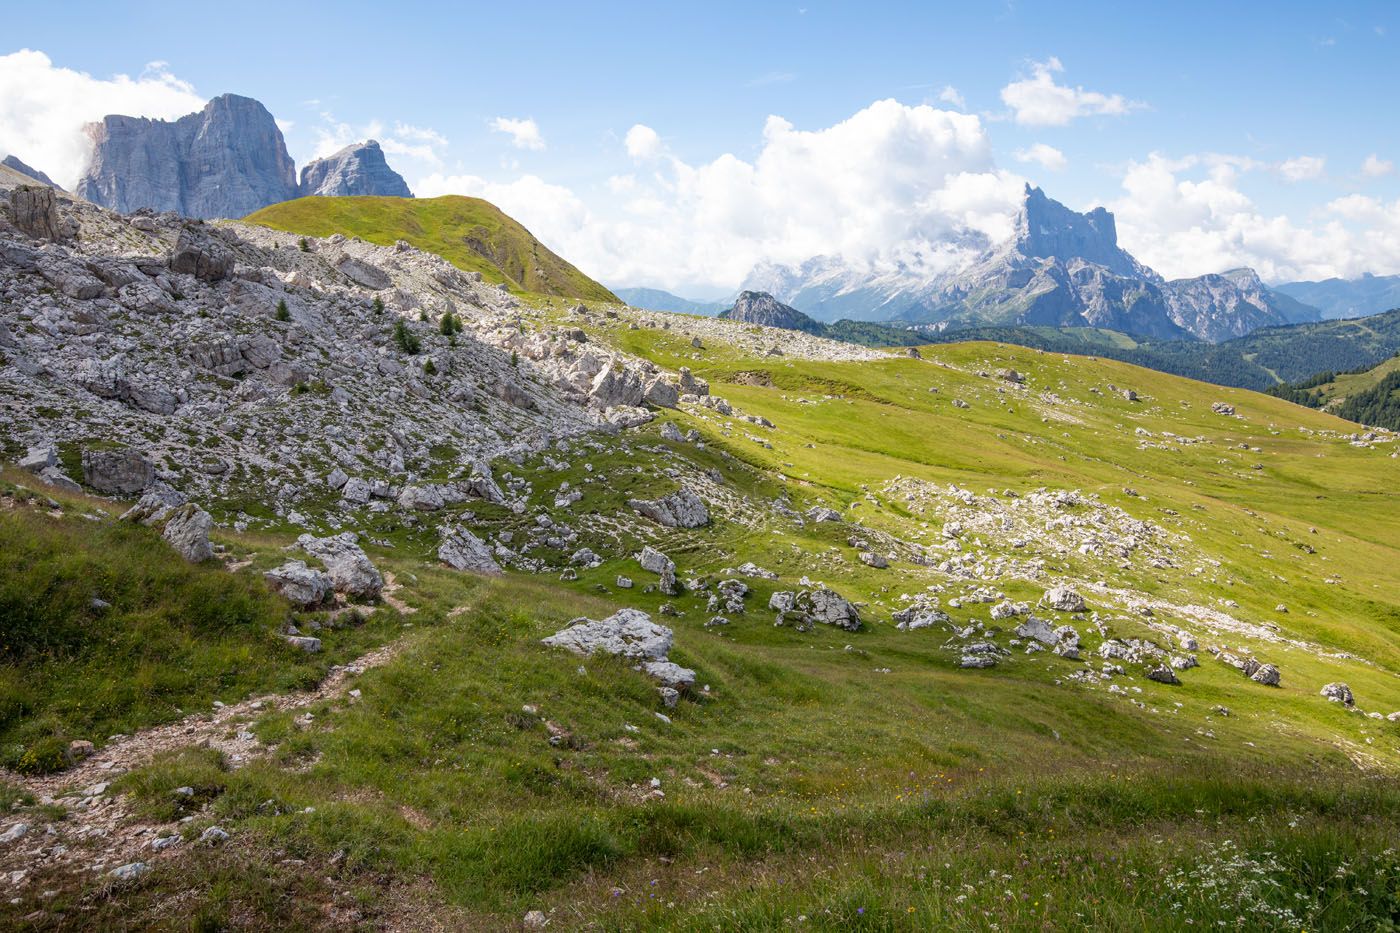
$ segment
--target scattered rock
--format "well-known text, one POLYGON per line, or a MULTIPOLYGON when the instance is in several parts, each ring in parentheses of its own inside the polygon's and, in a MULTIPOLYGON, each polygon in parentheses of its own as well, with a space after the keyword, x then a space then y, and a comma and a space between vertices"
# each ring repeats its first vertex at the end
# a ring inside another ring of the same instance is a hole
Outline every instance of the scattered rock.
POLYGON ((1327 683, 1321 690, 1319 694, 1331 702, 1336 702, 1348 707, 1354 707, 1354 697, 1351 690, 1347 684, 1340 682, 1327 683))
POLYGON ((209 514, 191 503, 185 503, 172 511, 167 518, 162 535, 167 542, 188 561, 196 563, 207 560, 214 555, 209 536, 213 523, 209 514))
POLYGON ((1085 602, 1080 594, 1072 588, 1065 586, 1060 586, 1048 590, 1042 599, 1042 603, 1057 611, 1072 613, 1080 613, 1086 610, 1085 602))
POLYGON ((437 553, 439 560, 456 570, 488 574, 500 574, 502 569, 487 544, 463 526, 451 526, 443 529, 441 542, 437 553))
POLYGON ((138 452, 130 449, 110 450, 84 449, 81 456, 84 480, 91 487, 101 493, 112 495, 132 495, 142 491, 152 484, 155 478, 154 465, 138 452))

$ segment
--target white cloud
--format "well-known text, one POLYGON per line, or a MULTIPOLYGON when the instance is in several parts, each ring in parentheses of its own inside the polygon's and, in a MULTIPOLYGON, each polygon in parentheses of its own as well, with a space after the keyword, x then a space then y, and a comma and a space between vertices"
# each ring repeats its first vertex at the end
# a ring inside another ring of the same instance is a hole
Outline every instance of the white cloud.
POLYGON ((372 139, 378 141, 391 167, 405 175, 423 170, 439 170, 443 164, 443 152, 449 145, 448 140, 437 130, 396 122, 391 129, 383 121, 375 119, 359 125, 337 120, 331 112, 322 112, 320 125, 312 127, 315 143, 309 161, 325 157, 349 145, 372 139))
POLYGON ((1142 102, 1131 101, 1118 94, 1106 94, 1057 84, 1054 75, 1065 70, 1058 58, 1052 57, 1046 61, 1032 63, 1030 76, 1009 84, 1000 91, 1001 100, 1012 110, 1017 123, 1034 126, 1064 126, 1079 117, 1097 115, 1120 116, 1145 106, 1142 102))
POLYGON ((634 159, 651 161, 654 170, 644 175, 617 175, 608 185, 610 195, 590 207, 569 190, 529 175, 504 184, 470 176, 432 176, 414 186, 420 194, 465 193, 491 199, 591 275, 611 282, 664 282, 674 288, 734 288, 760 260, 794 264, 817 255, 840 254, 851 262, 876 267, 898 262, 917 262, 932 273, 965 259, 971 243, 1008 236, 1025 179, 996 169, 984 125, 977 116, 883 100, 832 126, 808 132, 775 115, 766 121, 757 155, 750 161, 728 153, 697 165, 669 155, 656 131, 640 123, 626 134, 626 152, 634 159))
POLYGON ((532 118, 518 118, 496 117, 489 123, 493 130, 510 136, 512 143, 516 148, 537 151, 544 150, 546 146, 545 141, 537 124, 532 118))
POLYGON ((964 97, 958 89, 951 85, 945 85, 939 94, 938 98, 940 102, 949 104, 960 109, 966 109, 966 105, 964 97))
POLYGON ((1251 266, 1267 281, 1352 277, 1367 271, 1379 273, 1400 272, 1400 201, 1389 205, 1357 194, 1333 201, 1323 214, 1302 225, 1286 215, 1266 213, 1239 187, 1245 174, 1265 167, 1251 160, 1212 155, 1169 159, 1155 152, 1143 161, 1131 163, 1123 179, 1123 196, 1106 205, 1116 213, 1122 244, 1139 259, 1167 277, 1193 276, 1240 266, 1251 266))
POLYGON ((660 137, 653 128, 641 124, 636 124, 630 128, 625 137, 625 147, 629 156, 635 160, 642 161, 655 158, 661 154, 664 148, 660 137))
POLYGON ((1058 172, 1064 169, 1068 163, 1067 159, 1062 151, 1043 143, 1037 143, 1027 148, 1016 151, 1014 155, 1017 160, 1024 163, 1035 163, 1050 171, 1058 172))
POLYGON ((45 53, 27 49, 0 56, 0 158, 11 153, 71 190, 85 166, 90 153, 90 143, 82 131, 83 125, 114 113, 170 120, 201 109, 207 101, 189 83, 173 76, 161 62, 152 63, 137 77, 120 74, 104 79, 55 65, 45 53))
POLYGON ((1373 153, 1367 156, 1362 165, 1362 172, 1366 177, 1376 178, 1385 176, 1394 172, 1395 166, 1394 161, 1386 160, 1373 153))
POLYGON ((1317 179, 1322 176, 1325 169, 1325 158, 1313 156, 1300 156, 1280 162, 1278 169, 1281 175, 1290 182, 1298 182, 1317 179))

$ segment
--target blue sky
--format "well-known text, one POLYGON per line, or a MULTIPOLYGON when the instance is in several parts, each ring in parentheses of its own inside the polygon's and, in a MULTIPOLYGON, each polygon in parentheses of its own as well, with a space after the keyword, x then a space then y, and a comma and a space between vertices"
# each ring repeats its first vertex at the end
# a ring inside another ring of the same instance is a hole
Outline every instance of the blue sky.
POLYGON ((40 110, 52 121, 100 100, 158 115, 191 101, 230 91, 258 98, 279 118, 297 163, 370 131, 392 141, 390 159, 421 195, 455 191, 493 197, 569 258, 613 284, 653 284, 700 294, 730 290, 754 260, 796 261, 809 252, 837 252, 867 264, 898 263, 968 229, 995 236, 1020 184, 1029 180, 1076 209, 1103 203, 1118 213, 1124 244, 1167 275, 1198 274, 1248 262, 1272 279, 1400 270, 1400 123, 1393 98, 1400 85, 1400 6, 1389 3, 1182 3, 1170 5, 1074 4, 812 3, 793 4, 681 3, 247 4, 205 12, 187 3, 130 3, 115 17, 106 3, 58 3, 41 15, 10 16, 0 56, 29 48, 46 56, 54 77, 33 66, 5 85, 5 58, 0 68, 0 147, 61 176, 76 157, 71 146, 40 162, 50 143, 24 121, 40 110), (58 72, 81 71, 99 86, 91 93, 58 72), (944 111, 965 115, 972 125, 938 117, 944 111))

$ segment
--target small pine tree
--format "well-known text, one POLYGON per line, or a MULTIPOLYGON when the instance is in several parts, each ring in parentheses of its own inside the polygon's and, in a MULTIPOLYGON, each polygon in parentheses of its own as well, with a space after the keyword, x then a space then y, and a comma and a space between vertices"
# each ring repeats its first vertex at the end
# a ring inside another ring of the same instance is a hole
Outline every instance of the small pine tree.
POLYGON ((450 337, 455 333, 456 326, 453 314, 449 311, 442 316, 439 325, 440 334, 450 337))
POLYGON ((377 296, 373 299, 372 306, 373 313, 378 314, 382 314, 385 309, 383 299, 377 296))
POLYGON ((512 350, 510 361, 510 365, 513 367, 518 368, 519 360, 518 354, 516 351, 512 350))
POLYGON ((290 321, 291 317, 290 312, 285 299, 280 299, 276 307, 276 320, 284 322, 290 321))
POLYGON ((305 238, 301 238, 299 241, 299 247, 302 252, 310 252, 311 249, 309 241, 305 238))
POLYGON ((409 331, 404 321, 400 319, 395 323, 393 338, 395 345, 403 352, 409 355, 416 355, 421 347, 419 339, 409 331))
POLYGON ((438 371, 432 358, 428 358, 423 365, 423 372, 425 376, 435 376, 438 371))

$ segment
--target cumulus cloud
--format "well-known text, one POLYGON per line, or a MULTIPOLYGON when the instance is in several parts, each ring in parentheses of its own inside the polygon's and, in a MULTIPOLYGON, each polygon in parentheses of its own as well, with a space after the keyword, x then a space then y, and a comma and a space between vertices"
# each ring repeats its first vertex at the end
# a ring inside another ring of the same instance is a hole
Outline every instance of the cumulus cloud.
POLYGON ((1300 156, 1280 162, 1278 169, 1281 175, 1290 182, 1298 182, 1317 179, 1322 176, 1325 169, 1325 158, 1313 156, 1300 156))
POLYGON ((630 128, 625 137, 624 142, 628 155, 635 160, 642 161, 655 158, 661 154, 664 148, 659 135, 654 129, 642 124, 636 124, 630 128))
POLYGON ((1362 173, 1366 176, 1372 178, 1379 178, 1393 173, 1396 168, 1393 161, 1383 159, 1378 155, 1373 153, 1367 156, 1362 165, 1362 173))
POLYGON ((1021 149, 1015 152, 1015 158, 1019 161, 1025 163, 1035 163, 1050 171, 1061 171, 1067 166, 1068 162, 1062 151, 1043 143, 1037 143, 1027 148, 1021 149))
POLYGON ((73 188, 90 155, 90 144, 82 130, 84 124, 115 113, 171 120, 201 109, 207 101, 191 85, 170 73, 163 62, 152 62, 135 78, 121 73, 105 79, 56 65, 42 52, 27 49, 0 56, 0 157, 12 154, 47 174, 64 187, 73 188))
POLYGON ((1252 160, 1210 155, 1171 159, 1155 152, 1144 160, 1130 164, 1123 178, 1123 195, 1107 205, 1117 216, 1121 242, 1135 256, 1167 277, 1193 276, 1240 266, 1250 266, 1269 282, 1355 276, 1367 271, 1382 273, 1400 272, 1400 201, 1390 205, 1357 194, 1331 202, 1324 214, 1302 224, 1286 215, 1265 212, 1242 190, 1241 183, 1248 173, 1263 168, 1252 160))
POLYGON ((519 118, 497 117, 490 121, 491 130, 509 135, 513 146, 519 149, 538 151, 546 149, 545 141, 537 124, 532 118, 519 118))
POLYGON ((965 99, 960 91, 952 85, 946 85, 940 92, 938 98, 940 102, 946 103, 959 109, 966 109, 965 99))
POLYGON ((401 173, 408 174, 417 171, 439 170, 443 164, 443 153, 449 145, 447 138, 434 129, 396 122, 391 127, 380 120, 373 119, 363 123, 351 123, 338 120, 331 112, 321 112, 321 124, 311 127, 314 140, 310 157, 306 162, 328 156, 349 145, 372 139, 378 141, 392 167, 401 173))
POLYGON ((626 133, 626 152, 634 159, 653 163, 646 176, 614 176, 604 196, 590 206, 569 190, 532 176, 495 184, 477 176, 434 176, 420 181, 414 189, 425 195, 453 192, 484 196, 518 218, 551 246, 595 276, 612 282, 645 282, 706 289, 735 287, 758 262, 797 263, 817 255, 840 255, 849 262, 870 267, 915 263, 933 273, 965 259, 972 245, 1008 236, 1025 179, 995 167, 985 126, 977 116, 883 100, 830 127, 806 131, 775 115, 766 120, 756 156, 751 161, 727 153, 694 165, 669 154, 655 130, 639 124, 626 133))
POLYGON ((1065 70, 1058 58, 1052 57, 1046 61, 1032 63, 1030 76, 1010 83, 1000 91, 1002 102, 1011 108, 1016 123, 1032 126, 1064 126, 1079 117, 1096 115, 1121 116, 1146 105, 1142 103, 1129 100, 1118 94, 1108 94, 1057 84, 1055 75, 1065 70))

